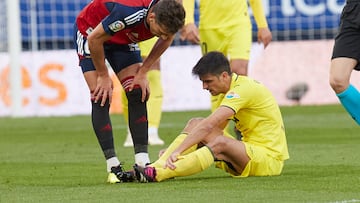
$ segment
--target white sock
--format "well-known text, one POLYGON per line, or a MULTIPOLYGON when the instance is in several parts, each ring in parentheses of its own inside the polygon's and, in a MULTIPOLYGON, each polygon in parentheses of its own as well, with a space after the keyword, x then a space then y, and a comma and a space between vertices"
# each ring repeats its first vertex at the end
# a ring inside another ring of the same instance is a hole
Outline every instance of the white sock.
POLYGON ((107 171, 110 172, 111 172, 111 169, 112 167, 120 165, 120 162, 117 157, 113 157, 111 158, 106 160, 107 166, 107 171))
POLYGON ((135 163, 140 166, 143 167, 145 167, 146 164, 150 163, 150 161, 148 153, 143 152, 135 154, 135 163))
POLYGON ((148 129, 148 133, 149 135, 153 134, 158 135, 158 128, 154 127, 149 127, 148 129))

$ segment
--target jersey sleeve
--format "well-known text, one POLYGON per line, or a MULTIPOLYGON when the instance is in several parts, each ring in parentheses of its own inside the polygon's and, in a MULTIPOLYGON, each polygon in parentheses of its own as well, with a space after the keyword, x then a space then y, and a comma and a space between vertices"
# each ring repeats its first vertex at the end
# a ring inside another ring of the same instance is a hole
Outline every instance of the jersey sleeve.
POLYGON ((120 4, 119 5, 118 3, 113 5, 113 7, 110 11, 109 15, 105 17, 102 21, 102 25, 106 33, 113 35, 118 32, 124 29, 135 25, 139 23, 146 15, 147 10, 145 9, 140 10, 133 7, 128 6, 120 4))
POLYGON ((190 23, 194 23, 195 22, 194 17, 195 4, 195 0, 183 0, 183 5, 186 13, 185 20, 185 25, 190 23))
POLYGON ((246 104, 247 101, 246 96, 247 98, 246 94, 240 93, 242 92, 241 87, 237 86, 228 91, 224 97, 220 105, 221 106, 225 106, 231 108, 235 113, 239 111, 239 109, 243 108, 246 104))
POLYGON ((257 27, 260 28, 264 28, 268 27, 268 26, 262 2, 262 0, 251 0, 249 1, 250 5, 251 9, 252 9, 253 13, 256 23, 257 27))

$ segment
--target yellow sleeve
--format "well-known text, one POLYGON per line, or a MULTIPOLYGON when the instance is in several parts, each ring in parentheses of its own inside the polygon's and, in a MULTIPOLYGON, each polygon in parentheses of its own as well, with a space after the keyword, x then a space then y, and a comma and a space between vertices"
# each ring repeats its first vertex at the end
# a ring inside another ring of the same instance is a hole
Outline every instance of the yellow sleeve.
POLYGON ((249 2, 255 18, 256 23, 258 28, 264 28, 268 27, 267 21, 265 15, 263 6, 262 1, 263 0, 250 0, 249 2))
POLYGON ((194 23, 194 14, 195 0, 183 0, 183 5, 186 13, 185 20, 185 25, 190 23, 194 23))

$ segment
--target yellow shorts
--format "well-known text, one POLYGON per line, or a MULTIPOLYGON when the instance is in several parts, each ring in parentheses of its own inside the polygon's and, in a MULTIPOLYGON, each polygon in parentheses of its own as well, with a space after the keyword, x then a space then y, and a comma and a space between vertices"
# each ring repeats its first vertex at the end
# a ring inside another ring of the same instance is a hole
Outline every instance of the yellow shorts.
POLYGON ((143 57, 147 57, 152 49, 154 45, 158 39, 157 37, 154 37, 145 41, 139 42, 140 52, 141 50, 141 56, 143 57))
POLYGON ((244 143, 246 148, 247 153, 250 158, 250 160, 241 174, 233 170, 226 162, 222 161, 216 161, 215 166, 229 173, 234 177, 238 177, 259 176, 269 176, 280 175, 283 169, 284 161, 282 160, 278 160, 268 155, 267 150, 263 147, 258 146, 247 143, 244 143))
POLYGON ((201 42, 201 46, 203 54, 212 51, 220 51, 231 59, 242 59, 249 60, 252 41, 252 27, 250 23, 248 24, 231 26, 231 27, 215 29, 200 29, 199 31, 201 42))

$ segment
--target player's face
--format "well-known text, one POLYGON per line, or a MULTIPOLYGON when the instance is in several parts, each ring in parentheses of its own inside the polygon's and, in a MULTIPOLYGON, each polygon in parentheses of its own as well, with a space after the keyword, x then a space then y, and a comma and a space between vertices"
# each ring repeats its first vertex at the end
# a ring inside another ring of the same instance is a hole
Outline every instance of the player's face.
POLYGON ((150 15, 149 20, 149 25, 151 33, 160 38, 164 40, 165 40, 172 36, 172 34, 168 33, 164 27, 157 23, 155 19, 155 15, 150 15))
POLYGON ((203 84, 203 89, 209 90, 208 91, 212 94, 211 95, 215 96, 221 93, 225 93, 228 91, 229 85, 226 79, 227 72, 226 74, 225 72, 220 75, 217 75, 207 74, 199 77, 203 84))

